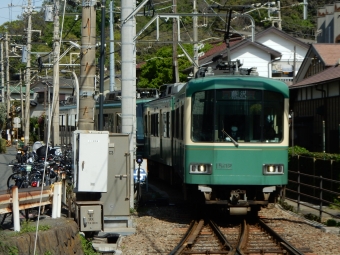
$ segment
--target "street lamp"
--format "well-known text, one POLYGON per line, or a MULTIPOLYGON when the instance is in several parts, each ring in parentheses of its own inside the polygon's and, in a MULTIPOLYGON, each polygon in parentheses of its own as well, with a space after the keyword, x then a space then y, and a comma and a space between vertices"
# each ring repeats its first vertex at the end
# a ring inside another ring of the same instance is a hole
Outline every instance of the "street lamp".
POLYGON ((78 123, 79 107, 79 84, 78 79, 74 71, 65 70, 61 70, 61 73, 71 73, 73 74, 76 86, 77 95, 76 100, 77 98, 76 107, 76 115, 75 122, 76 130, 78 130, 78 123))

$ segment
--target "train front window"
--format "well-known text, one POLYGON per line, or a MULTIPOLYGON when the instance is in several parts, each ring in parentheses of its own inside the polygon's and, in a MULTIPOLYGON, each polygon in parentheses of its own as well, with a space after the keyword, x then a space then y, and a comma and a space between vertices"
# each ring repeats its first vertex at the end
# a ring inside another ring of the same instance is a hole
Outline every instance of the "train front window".
POLYGON ((268 91, 245 89, 226 89, 222 90, 213 90, 196 92, 193 96, 192 101, 192 124, 191 137, 194 142, 221 142, 226 143, 230 142, 245 143, 276 143, 281 142, 283 135, 283 122, 284 98, 280 93, 268 91))

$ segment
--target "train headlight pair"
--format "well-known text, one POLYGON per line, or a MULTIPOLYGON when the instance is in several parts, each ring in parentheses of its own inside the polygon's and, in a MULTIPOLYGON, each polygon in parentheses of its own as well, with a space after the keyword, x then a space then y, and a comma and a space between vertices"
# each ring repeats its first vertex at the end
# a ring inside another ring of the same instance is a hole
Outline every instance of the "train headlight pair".
POLYGON ((284 165, 282 164, 264 164, 263 167, 263 174, 267 175, 271 175, 276 174, 276 175, 280 174, 284 174, 284 165))
POLYGON ((190 171, 188 171, 192 174, 211 174, 212 172, 212 164, 208 163, 191 163, 190 166, 190 171))

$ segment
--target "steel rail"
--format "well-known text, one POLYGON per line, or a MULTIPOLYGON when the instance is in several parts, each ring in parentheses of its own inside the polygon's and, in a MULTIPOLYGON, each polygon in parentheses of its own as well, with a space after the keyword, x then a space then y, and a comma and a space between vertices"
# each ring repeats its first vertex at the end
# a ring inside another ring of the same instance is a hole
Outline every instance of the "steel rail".
POLYGON ((242 248, 245 247, 245 246, 247 242, 248 230, 249 230, 245 220, 243 220, 241 227, 240 237, 236 249, 235 249, 228 255, 243 255, 242 248))
POLYGON ((176 255, 183 251, 186 246, 186 241, 194 229, 194 227, 198 224, 194 221, 192 221, 186 233, 183 237, 179 244, 168 254, 171 255, 176 255))
POLYGON ((262 228, 266 231, 277 240, 280 244, 282 246, 290 253, 288 254, 299 255, 303 255, 304 253, 295 247, 289 242, 286 240, 271 228, 262 220, 260 219, 258 219, 258 221, 262 228))
POLYGON ((216 223, 211 220, 209 220, 209 223, 212 229, 222 244, 222 246, 230 251, 234 250, 232 246, 216 224, 216 223))

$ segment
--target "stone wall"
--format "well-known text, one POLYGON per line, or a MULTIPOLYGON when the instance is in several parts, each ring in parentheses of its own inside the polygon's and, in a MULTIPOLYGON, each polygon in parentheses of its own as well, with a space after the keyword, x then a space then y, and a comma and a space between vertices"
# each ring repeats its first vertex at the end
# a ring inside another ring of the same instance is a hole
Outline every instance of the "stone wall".
MULTIPOLYGON (((38 232, 38 240, 36 246, 36 255, 56 254, 69 255, 83 255, 84 253, 82 249, 78 226, 73 219, 62 218, 56 219, 46 218, 39 222, 40 227, 47 226, 51 227, 47 230, 38 232)), ((34 250, 36 233, 34 232, 20 234, 10 230, 5 230, 0 232, 0 254, 8 254, 29 255, 34 254, 34 250)), ((36 222, 29 222, 33 225, 36 225, 36 222)))

